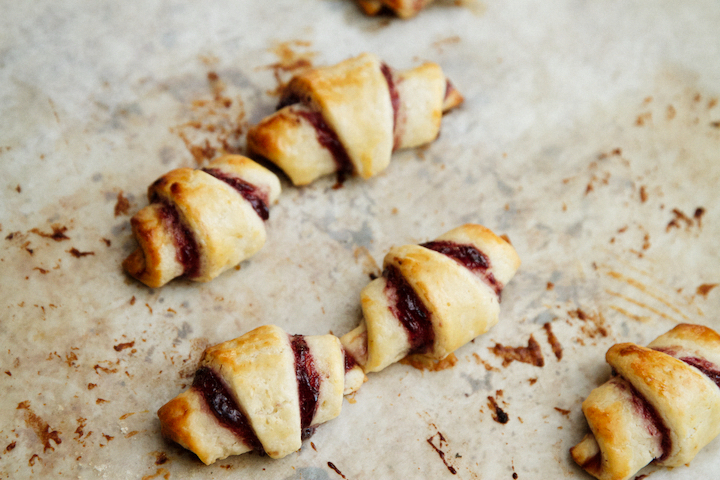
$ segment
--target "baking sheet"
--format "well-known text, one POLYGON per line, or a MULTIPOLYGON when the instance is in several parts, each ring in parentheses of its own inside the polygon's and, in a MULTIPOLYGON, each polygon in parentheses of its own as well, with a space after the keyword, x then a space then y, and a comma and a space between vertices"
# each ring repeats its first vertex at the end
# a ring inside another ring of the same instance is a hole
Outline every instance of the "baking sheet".
MULTIPOLYGON (((720 3, 547 1, 543 2, 438 2, 410 21, 363 17, 352 2, 343 0, 196 2, 41 2, 5 3, 0 24, 0 292, 0 388, 0 478, 273 478, 296 479, 377 478, 589 478, 569 458, 568 449, 587 432, 579 403, 610 374, 603 355, 611 344, 624 340, 645 344, 680 321, 720 328, 719 252, 720 108, 720 3), (524 264, 503 293, 500 324, 458 351, 454 367, 433 372, 398 364, 374 375, 344 407, 340 417, 322 426, 300 451, 278 461, 255 455, 238 455, 205 467, 190 453, 161 439, 155 410, 187 386, 203 348, 272 322, 293 333, 341 335, 354 327, 360 318, 359 293, 391 245, 426 241, 464 222, 478 222, 510 237, 524 264), (407 68, 427 60, 438 62, 467 99, 461 108, 444 117, 441 138, 424 148, 395 153, 388 171, 369 181, 351 180, 335 191, 333 177, 296 189, 283 179, 283 196, 271 212, 266 245, 257 255, 206 285, 179 279, 160 289, 149 289, 124 275, 119 264, 134 247, 128 218, 146 204, 146 186, 171 168, 196 165, 222 148, 243 152, 246 128, 274 110, 277 87, 302 66, 331 64, 364 51, 374 52, 395 68, 407 68), (531 338, 539 345, 545 366, 502 361, 493 346, 526 347, 531 338), (489 396, 509 419, 500 424, 489 396)), ((687 467, 655 472, 653 479, 712 478, 720 466, 716 439, 687 467)))

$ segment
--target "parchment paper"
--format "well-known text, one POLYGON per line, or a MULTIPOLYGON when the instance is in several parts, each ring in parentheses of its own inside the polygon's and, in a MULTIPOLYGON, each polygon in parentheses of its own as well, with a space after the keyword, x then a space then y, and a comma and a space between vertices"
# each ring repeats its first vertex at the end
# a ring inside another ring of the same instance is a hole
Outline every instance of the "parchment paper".
MULTIPOLYGON (((588 431, 579 406, 588 393, 610 376, 603 354, 612 343, 629 340, 644 345, 679 322, 696 322, 720 329, 719 251, 720 109, 720 2, 550 1, 438 3, 409 21, 364 17, 350 0, 187 2, 38 1, 2 2, 0 20, 0 343, 0 478, 224 479, 229 478, 337 479, 444 478, 477 479, 590 479, 569 458, 568 449, 588 431), (160 438, 156 409, 187 387, 203 348, 272 322, 292 333, 342 335, 360 319, 359 292, 391 246, 426 241, 464 222, 476 222, 509 236, 524 264, 503 293, 499 325, 456 352, 457 364, 441 371, 423 371, 400 363, 372 376, 336 419, 320 427, 299 452, 277 461, 250 453, 204 466, 192 454, 160 438), (243 152, 246 128, 274 110, 277 87, 301 67, 332 64, 367 50, 399 69, 428 60, 438 62, 467 100, 444 119, 440 138, 428 147, 395 153, 388 171, 369 181, 351 179, 335 191, 332 176, 300 189, 283 179, 284 192, 268 223, 268 242, 256 256, 206 285, 180 280, 153 291, 124 275, 119 263, 134 247, 128 218, 146 204, 146 186, 173 167, 198 166, 221 149, 243 152), (531 338, 539 345, 545 366, 503 361, 491 348, 528 346, 531 338), (499 424, 490 396, 509 421, 499 424), (561 346, 552 349, 550 331, 561 346)), ((714 478, 720 467, 720 440, 715 440, 686 467, 652 473, 653 480, 714 478)))

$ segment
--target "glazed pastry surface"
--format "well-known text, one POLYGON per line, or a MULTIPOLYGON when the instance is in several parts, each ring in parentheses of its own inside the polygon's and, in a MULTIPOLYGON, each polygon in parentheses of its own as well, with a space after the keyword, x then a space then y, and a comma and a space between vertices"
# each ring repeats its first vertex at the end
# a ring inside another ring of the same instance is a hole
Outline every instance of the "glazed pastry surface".
POLYGON ((268 159, 284 171, 295 185, 305 185, 324 175, 336 172, 342 175, 355 175, 367 179, 385 170, 395 149, 415 147, 432 141, 438 136, 443 113, 457 106, 463 101, 462 97, 447 80, 438 64, 428 63, 407 71, 394 71, 374 55, 366 53, 333 66, 313 69, 294 77, 286 87, 277 112, 265 118, 248 132, 248 147, 252 153, 268 159))
POLYGON ((266 237, 265 221, 269 216, 269 207, 277 201, 280 193, 280 182, 276 175, 248 158, 237 155, 227 155, 212 161, 203 169, 180 168, 165 174, 148 188, 149 205, 138 212, 131 220, 132 229, 139 246, 122 264, 129 274, 150 287, 159 287, 182 275, 196 281, 206 282, 256 253, 264 244, 266 237))
POLYGON ((572 458, 589 473, 601 480, 623 480, 631 478, 641 469, 652 462, 663 466, 674 467, 689 463, 702 448, 720 433, 720 335, 709 328, 699 325, 681 324, 651 342, 647 348, 630 343, 616 344, 607 351, 606 359, 616 373, 609 381, 591 392, 582 407, 591 430, 580 443, 571 449, 572 458))
POLYGON ((418 354, 437 360, 442 359, 477 336, 488 330, 498 322, 500 298, 503 287, 512 278, 521 262, 513 246, 483 226, 467 223, 442 235, 435 240, 421 245, 408 245, 392 248, 385 257, 383 275, 369 283, 361 293, 363 319, 358 327, 341 338, 344 345, 366 372, 377 372, 410 354, 418 354))

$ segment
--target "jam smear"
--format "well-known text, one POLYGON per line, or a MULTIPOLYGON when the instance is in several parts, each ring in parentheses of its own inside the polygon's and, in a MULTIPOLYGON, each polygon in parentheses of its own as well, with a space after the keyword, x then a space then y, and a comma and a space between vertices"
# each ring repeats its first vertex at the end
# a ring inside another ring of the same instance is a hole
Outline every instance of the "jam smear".
POLYGON ((356 359, 348 352, 344 349, 343 348, 344 358, 344 365, 345 373, 349 372, 351 370, 358 365, 356 359))
POLYGON ((239 178, 228 174, 219 169, 206 168, 202 171, 224 182, 239 192, 242 197, 249 202, 255 211, 260 217, 264 221, 268 220, 269 216, 268 200, 266 195, 255 186, 239 178))
POLYGON ((450 95, 452 92, 456 90, 454 86, 450 81, 446 79, 446 87, 444 97, 444 99, 447 99, 450 95))
POLYGON ((339 181, 352 174, 354 170, 353 165, 344 146, 340 141, 335 132, 326 123, 320 112, 299 110, 295 113, 304 118, 315 128, 318 141, 321 145, 330 151, 336 163, 339 181))
POLYGON ((496 279, 492 273, 487 270, 491 267, 489 257, 472 245, 466 244, 459 244, 449 241, 433 241, 419 245, 421 246, 443 254, 451 258, 481 277, 496 293, 500 297, 503 287, 503 285, 496 279))
POLYGON ((434 333, 431 320, 431 314, 427 309, 418 296, 397 268, 393 266, 388 266, 383 273, 387 283, 385 291, 392 304, 390 308, 393 313, 407 331, 411 347, 409 354, 426 353, 434 343, 434 333))
POLYGON ((392 74, 390 67, 386 64, 382 62, 381 67, 381 71, 387 83, 393 111, 393 123, 394 141, 393 150, 397 149, 400 141, 400 139, 397 133, 397 127, 400 104, 400 98, 392 74))
POLYGON ((175 206, 155 195, 150 203, 159 203, 163 206, 159 211, 161 220, 167 229, 171 233, 176 249, 176 257, 178 261, 184 268, 184 274, 189 277, 193 277, 198 275, 200 268, 200 258, 198 245, 193 234, 187 226, 181 221, 179 213, 175 206))
POLYGON ((314 432, 314 428, 311 427, 311 423, 317 409, 320 385, 320 378, 314 364, 314 359, 306 342, 303 335, 292 335, 290 339, 295 358, 296 377, 298 385, 302 435, 303 440, 310 437, 314 432))
POLYGON ((202 367, 196 372, 192 387, 202 394, 207 404, 219 422, 229 429, 254 451, 264 454, 264 449, 251 426, 247 418, 239 408, 222 379, 211 369, 207 367, 202 367))
MULTIPOLYGON (((354 168, 345 148, 335 133, 325 121, 320 112, 303 110, 296 110, 295 113, 304 118, 315 128, 318 141, 322 146, 330 151, 336 164, 336 170, 338 174, 338 180, 336 184, 333 188, 336 189, 340 188, 347 177, 353 174, 354 168)), ((276 108, 276 111, 288 106, 299 104, 310 106, 311 102, 310 98, 302 98, 287 88, 276 108)))
POLYGON ((664 461, 671 452, 672 443, 669 430, 653 406, 627 381, 631 393, 633 404, 643 418, 649 422, 648 431, 651 436, 659 435, 661 438, 661 455, 654 460, 664 461))

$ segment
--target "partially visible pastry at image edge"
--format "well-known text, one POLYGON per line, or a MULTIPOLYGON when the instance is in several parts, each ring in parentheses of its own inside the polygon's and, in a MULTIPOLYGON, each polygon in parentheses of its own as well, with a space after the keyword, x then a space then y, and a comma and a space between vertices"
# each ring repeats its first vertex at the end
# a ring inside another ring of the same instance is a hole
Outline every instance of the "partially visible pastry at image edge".
POLYGON ((382 276, 370 282, 360 294, 363 317, 359 326, 341 338, 341 342, 365 372, 377 372, 408 355, 417 355, 434 360, 441 360, 476 337, 486 332, 498 322, 502 290, 520 266, 520 260, 513 246, 507 241, 481 225, 467 224, 456 228, 427 243, 393 247, 385 257, 382 276))
POLYGON ((365 14, 370 15, 378 15, 384 8, 391 11, 398 16, 406 19, 414 16, 434 0, 357 0, 357 2, 365 14))
POLYGON ((208 466, 219 459, 252 451, 266 454, 272 458, 281 458, 299 449, 303 441, 313 435, 315 427, 340 415, 344 395, 348 395, 358 390, 366 378, 361 369, 347 357, 338 338, 330 334, 317 336, 289 335, 277 326, 267 325, 255 329, 237 338, 209 348, 205 351, 191 387, 160 408, 158 412, 163 436, 194 452, 208 466))
POLYGON ((341 176, 354 175, 367 179, 387 169, 393 150, 419 146, 433 141, 439 134, 443 113, 459 105, 464 99, 446 78, 439 66, 433 63, 426 63, 410 70, 395 71, 379 60, 375 55, 366 53, 333 66, 313 69, 294 77, 285 88, 277 110, 249 130, 247 139, 250 152, 268 159, 286 173, 294 185, 305 185, 322 176, 336 172, 341 176))
POLYGON ((627 480, 651 462, 659 466, 674 467, 688 464, 700 450, 720 433, 720 335, 708 327, 689 324, 680 324, 650 343, 647 348, 631 343, 616 344, 607 351, 606 360, 614 370, 611 379, 591 392, 581 406, 591 430, 570 452, 576 463, 599 480, 627 480))
POLYGON ((131 226, 139 247, 123 261, 123 267, 129 274, 150 287, 159 287, 182 275, 194 281, 206 282, 256 253, 264 244, 266 237, 265 221, 269 218, 269 207, 276 202, 280 194, 280 182, 276 175, 248 158, 238 155, 226 155, 211 162, 203 169, 180 168, 167 173, 152 184, 147 191, 150 204, 131 217, 131 226))

